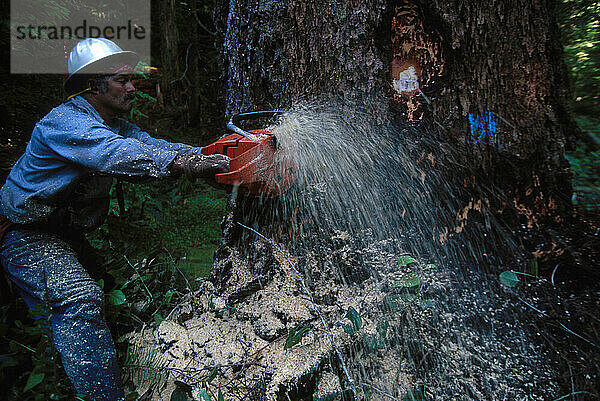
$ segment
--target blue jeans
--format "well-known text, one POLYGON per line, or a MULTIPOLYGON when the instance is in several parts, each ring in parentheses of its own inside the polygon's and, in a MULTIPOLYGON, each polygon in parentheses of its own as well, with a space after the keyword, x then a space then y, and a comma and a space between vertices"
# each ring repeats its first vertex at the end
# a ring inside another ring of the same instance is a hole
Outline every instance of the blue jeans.
POLYGON ((44 230, 20 226, 16 227, 6 233, 0 247, 0 263, 10 279, 15 285, 30 308, 34 307, 44 300, 49 307, 51 332, 54 344, 60 355, 66 372, 77 394, 89 395, 91 401, 110 401, 123 400, 124 396, 113 342, 104 318, 104 294, 100 287, 92 278, 81 262, 88 256, 89 244, 83 235, 75 233, 67 234, 49 232, 44 230))

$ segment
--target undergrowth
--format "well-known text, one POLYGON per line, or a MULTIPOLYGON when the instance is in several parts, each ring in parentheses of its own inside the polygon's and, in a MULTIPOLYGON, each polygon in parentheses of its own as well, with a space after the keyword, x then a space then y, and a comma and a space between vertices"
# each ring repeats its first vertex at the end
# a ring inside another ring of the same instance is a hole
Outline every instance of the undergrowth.
POLYGON ((573 175, 573 204, 587 212, 597 213, 600 212, 600 119, 587 116, 578 115, 575 118, 582 131, 582 137, 578 142, 576 150, 567 154, 567 158, 570 164, 573 175))
MULTIPOLYGON (((220 221, 224 211, 226 200, 224 192, 215 190, 200 182, 191 183, 182 178, 177 181, 142 184, 123 183, 125 211, 120 213, 114 187, 109 215, 105 224, 88 236, 90 243, 97 249, 104 271, 99 283, 106 293, 106 318, 114 340, 148 323, 158 324, 169 315, 186 294, 195 289, 196 278, 209 275, 214 252, 220 240, 220 221)), ((60 363, 60 358, 52 346, 48 329, 48 320, 27 312, 27 308, 15 290, 0 309, 0 381, 9 384, 0 390, 0 399, 8 401, 51 400, 72 400, 75 396, 60 363)), ((122 365, 127 362, 127 350, 125 345, 117 343, 117 350, 122 365)), ((136 393, 128 395, 128 399, 137 399, 136 393)))

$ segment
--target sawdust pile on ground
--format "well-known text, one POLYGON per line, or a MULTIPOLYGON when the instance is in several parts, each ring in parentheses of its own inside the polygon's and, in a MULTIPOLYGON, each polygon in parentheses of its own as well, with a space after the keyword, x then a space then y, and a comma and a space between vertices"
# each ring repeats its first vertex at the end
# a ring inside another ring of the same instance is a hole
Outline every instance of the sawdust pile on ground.
MULTIPOLYGON (((401 399, 409 392, 422 391, 426 399, 521 400, 555 399, 560 396, 555 371, 546 352, 535 345, 528 330, 527 316, 513 294, 500 285, 475 273, 465 279, 461 274, 423 265, 399 269, 396 255, 386 254, 379 244, 371 244, 361 251, 369 270, 377 273, 360 282, 341 282, 338 278, 322 274, 311 281, 318 310, 323 315, 344 358, 360 398, 375 400, 401 399), (360 329, 351 335, 346 331, 353 324, 346 316, 350 307, 361 315, 360 329), (420 285, 409 287, 397 284, 406 281, 407 275, 419 277, 420 285)), ((331 399, 350 386, 309 298, 303 291, 289 263, 276 254, 275 270, 259 289, 250 292, 244 285, 253 278, 247 262, 232 250, 229 280, 219 293, 209 281, 202 282, 202 288, 157 328, 149 327, 126 338, 136 353, 125 369, 138 392, 153 400, 168 400, 176 387, 185 388, 198 399, 201 389, 207 389, 216 396, 220 390, 226 400, 239 399, 262 400, 331 399), (288 332, 302 324, 313 327, 297 344, 285 350, 288 332), (140 374, 145 369, 153 374, 140 374), (245 288, 243 297, 238 293, 245 288)), ((335 259, 350 257, 348 248, 343 246, 328 253, 310 254, 293 261, 306 269, 316 258, 335 259)))

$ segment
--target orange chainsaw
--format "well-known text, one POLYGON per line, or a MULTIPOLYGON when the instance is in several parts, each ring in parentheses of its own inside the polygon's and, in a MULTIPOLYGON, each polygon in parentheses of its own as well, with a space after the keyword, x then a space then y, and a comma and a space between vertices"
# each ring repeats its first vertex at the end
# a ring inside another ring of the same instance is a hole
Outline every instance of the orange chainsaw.
POLYGON ((222 154, 230 157, 230 172, 216 174, 215 179, 217 183, 223 185, 230 190, 237 188, 240 193, 261 194, 276 196, 286 191, 295 182, 295 169, 292 161, 282 157, 276 153, 278 149, 277 142, 270 129, 257 129, 246 131, 237 126, 241 121, 260 118, 268 118, 284 113, 280 110, 241 113, 233 116, 227 124, 227 128, 235 133, 223 137, 215 142, 202 148, 202 155, 222 154))

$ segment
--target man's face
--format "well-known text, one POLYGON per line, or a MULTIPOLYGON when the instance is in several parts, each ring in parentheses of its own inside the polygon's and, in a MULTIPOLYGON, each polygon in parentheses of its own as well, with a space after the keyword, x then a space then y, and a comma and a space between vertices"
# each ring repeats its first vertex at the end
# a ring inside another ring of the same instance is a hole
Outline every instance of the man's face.
POLYGON ((135 87, 133 85, 131 81, 132 75, 130 71, 124 71, 111 76, 107 82, 108 87, 106 93, 99 93, 96 95, 96 99, 100 105, 114 114, 118 115, 126 113, 131 110, 134 98, 135 87))

